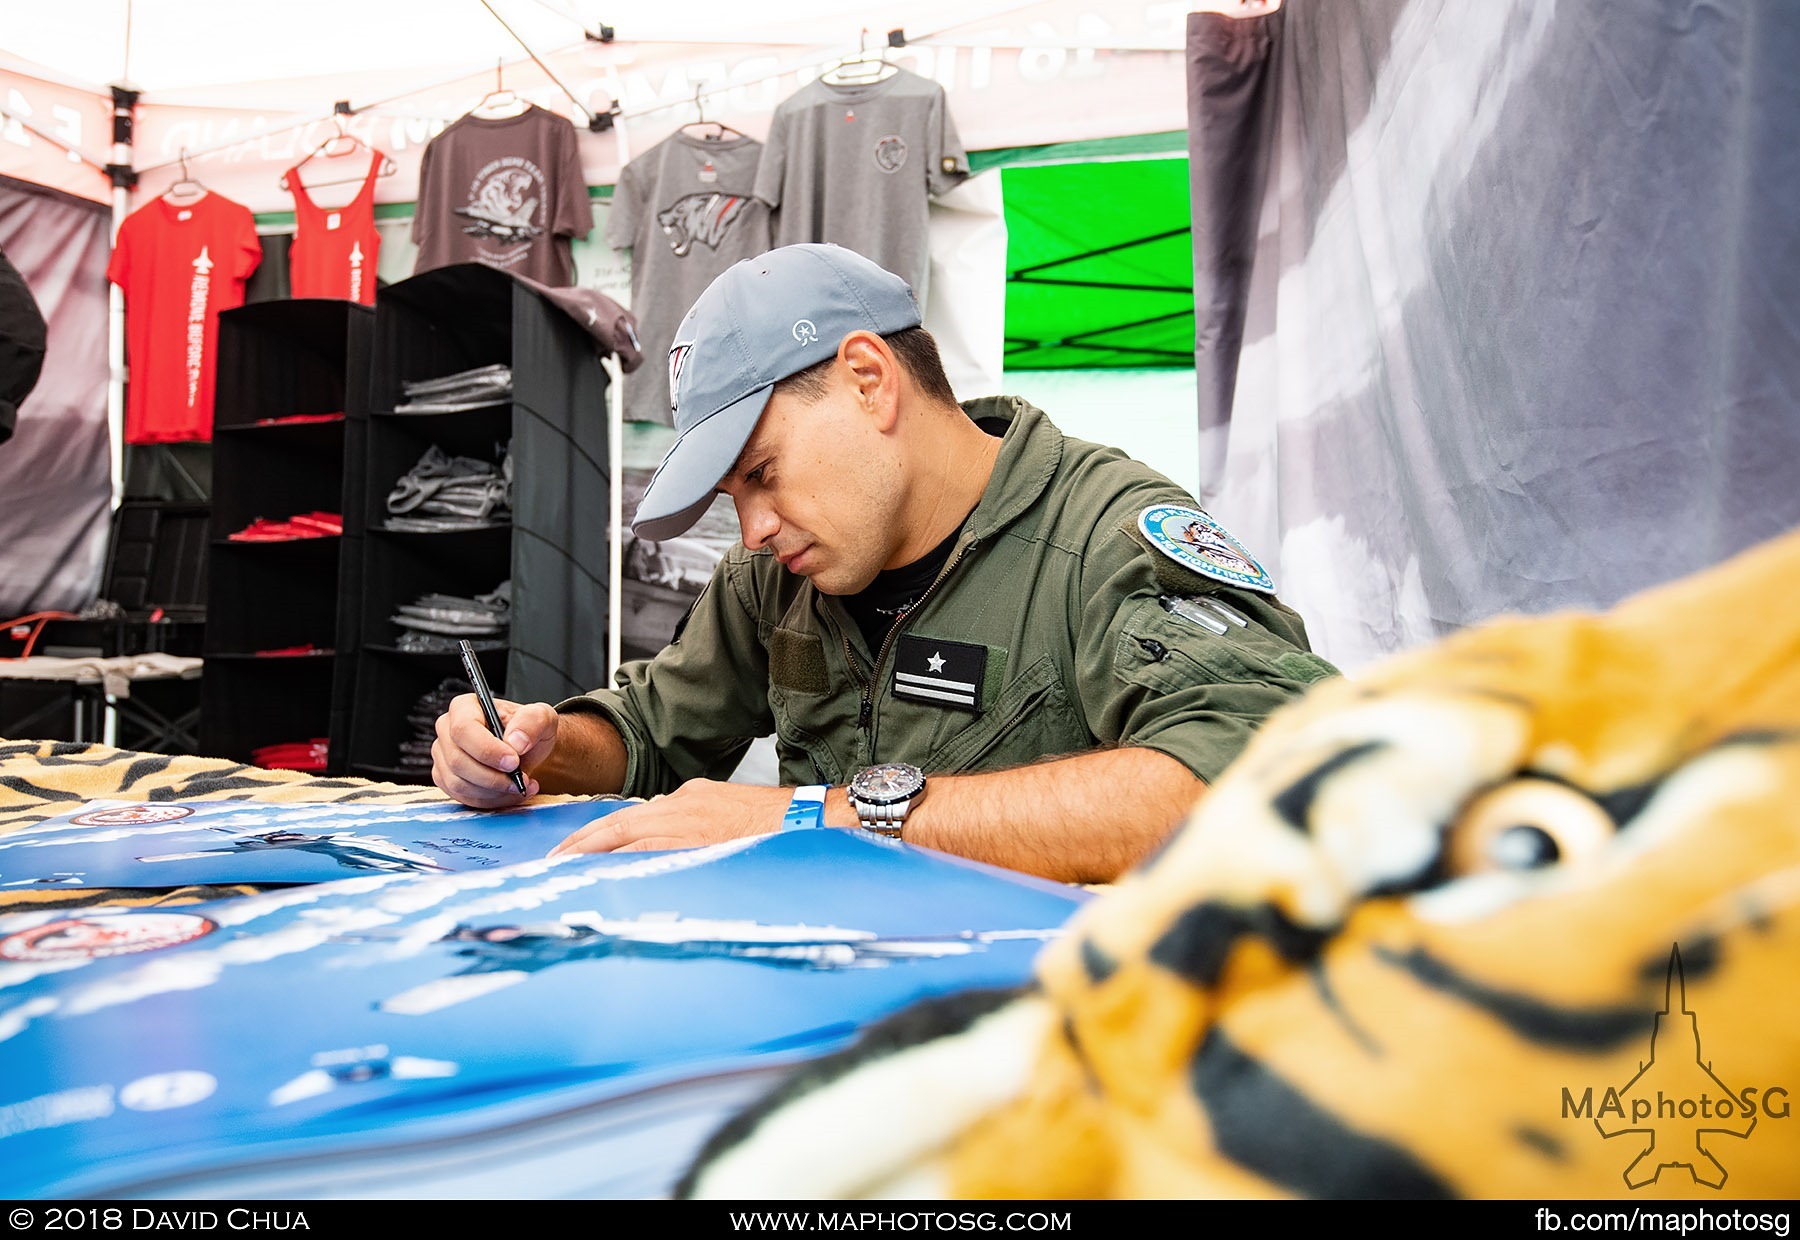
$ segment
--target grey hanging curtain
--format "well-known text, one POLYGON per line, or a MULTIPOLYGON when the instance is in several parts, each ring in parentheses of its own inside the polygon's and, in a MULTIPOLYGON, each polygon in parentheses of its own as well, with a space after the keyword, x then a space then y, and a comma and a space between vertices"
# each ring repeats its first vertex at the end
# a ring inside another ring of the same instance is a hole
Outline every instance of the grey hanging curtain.
POLYGON ((112 497, 107 401, 108 357, 108 289, 104 272, 110 250, 109 215, 104 206, 0 176, 0 248, 29 286, 47 327, 41 371, 19 406, 12 436, 0 444, 0 620, 45 610, 77 611, 95 599, 104 566, 112 497))
MULTIPOLYGON (((1607 606, 1632 591, 1693 571, 1800 523, 1800 75, 1800 7, 1783 0, 1701 5, 1682 0, 1493 0, 1476 5, 1433 0, 1289 0, 1278 23, 1262 20, 1271 100, 1244 86, 1258 69, 1221 51, 1218 16, 1190 23, 1198 111, 1229 95, 1238 119, 1194 116, 1196 177, 1210 169, 1209 204, 1240 193, 1259 219, 1251 278, 1238 301, 1200 316, 1245 324, 1227 413, 1201 373, 1202 498, 1275 570, 1283 597, 1303 611, 1318 649, 1347 669, 1502 612, 1607 606), (1258 189, 1251 157, 1217 158, 1221 132, 1238 140, 1259 124, 1270 107, 1267 183, 1258 189)), ((1204 235, 1196 185, 1196 243, 1215 287, 1234 290, 1244 231, 1214 204, 1204 235)))
POLYGON ((1190 194, 1194 261, 1195 354, 1199 425, 1212 430, 1229 424, 1244 327, 1270 148, 1276 96, 1273 50, 1284 17, 1281 9, 1269 14, 1237 20, 1205 11, 1187 15, 1187 79, 1189 112, 1190 194))

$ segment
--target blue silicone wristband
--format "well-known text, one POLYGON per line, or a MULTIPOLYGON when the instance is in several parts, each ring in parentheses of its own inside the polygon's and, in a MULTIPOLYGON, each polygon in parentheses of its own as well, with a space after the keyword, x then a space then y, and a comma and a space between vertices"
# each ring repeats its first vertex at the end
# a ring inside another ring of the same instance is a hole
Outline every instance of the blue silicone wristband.
POLYGON ((796 788, 785 813, 780 830, 785 830, 818 828, 823 826, 822 818, 827 785, 809 785, 796 788))

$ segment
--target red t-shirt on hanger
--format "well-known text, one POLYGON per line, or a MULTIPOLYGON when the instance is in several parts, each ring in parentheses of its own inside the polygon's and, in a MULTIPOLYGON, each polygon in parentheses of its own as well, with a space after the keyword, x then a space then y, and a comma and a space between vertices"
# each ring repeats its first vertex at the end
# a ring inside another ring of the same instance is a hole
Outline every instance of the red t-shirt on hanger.
POLYGON ((249 209, 213 191, 190 203, 174 203, 159 197, 128 216, 121 224, 106 276, 121 288, 125 299, 128 388, 124 440, 141 444, 211 439, 213 419, 218 314, 243 304, 245 285, 261 260, 261 247, 249 209))
POLYGON ((295 199, 296 231, 289 256, 291 297, 300 298, 333 298, 373 305, 376 291, 376 269, 380 240, 374 221, 374 191, 384 157, 381 152, 372 150, 367 175, 351 201, 342 207, 319 207, 301 182, 298 164, 286 172, 287 183, 295 199))

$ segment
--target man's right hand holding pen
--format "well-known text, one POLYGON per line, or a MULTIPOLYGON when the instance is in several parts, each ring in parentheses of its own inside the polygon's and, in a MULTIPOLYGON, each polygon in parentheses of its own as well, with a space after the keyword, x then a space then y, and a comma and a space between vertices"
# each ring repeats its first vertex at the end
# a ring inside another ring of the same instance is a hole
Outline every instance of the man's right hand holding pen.
MULTIPOLYGON (((605 717, 585 712, 559 713, 546 703, 521 704, 494 698, 503 733, 495 737, 476 694, 456 696, 437 721, 433 753, 433 780, 439 789, 463 804, 482 809, 509 808, 538 793, 589 795, 616 793, 623 787, 627 759, 623 741, 605 717), (527 795, 522 797, 511 781, 514 770, 526 772, 527 795)), ((686 848, 779 829, 792 789, 694 779, 672 792, 610 815, 571 834, 550 853, 686 848)), ((846 824, 854 820, 845 802, 837 807, 846 824)))
POLYGON ((464 805, 484 809, 509 808, 540 792, 588 795, 618 792, 624 777, 624 746, 606 720, 586 714, 559 715, 547 702, 521 704, 495 697, 494 703, 504 729, 498 738, 489 728, 479 699, 471 693, 457 696, 437 719, 433 749, 433 781, 440 790, 464 805), (515 770, 525 773, 526 791, 522 795, 512 782, 515 770))

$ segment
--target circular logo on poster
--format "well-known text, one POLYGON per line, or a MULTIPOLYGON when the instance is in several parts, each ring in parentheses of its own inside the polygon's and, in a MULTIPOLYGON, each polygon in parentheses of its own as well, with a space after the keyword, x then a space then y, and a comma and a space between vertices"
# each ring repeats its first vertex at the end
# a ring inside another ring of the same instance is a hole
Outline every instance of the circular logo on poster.
POLYGON ((1275 587, 1271 576, 1228 531, 1208 514, 1197 508, 1172 505, 1154 505, 1140 513, 1139 527, 1153 547, 1180 565, 1209 578, 1248 589, 1272 593, 1275 587))
POLYGON ((178 820, 192 815, 195 811, 189 806, 166 804, 137 804, 116 806, 81 814, 69 820, 75 826, 112 826, 143 825, 178 820))
POLYGON ((140 1111, 157 1111, 192 1105, 212 1095, 217 1089, 217 1079, 209 1073, 195 1070, 182 1070, 144 1076, 128 1083, 119 1090, 119 1103, 130 1109, 140 1111))
POLYGON ((122 913, 60 919, 0 938, 0 959, 27 962, 66 962, 150 951, 193 941, 218 929, 217 923, 197 914, 160 912, 156 913, 122 913))
POLYGON ((895 173, 905 164, 908 151, 905 141, 898 135, 889 135, 878 140, 874 149, 874 159, 879 169, 886 173, 895 173))

